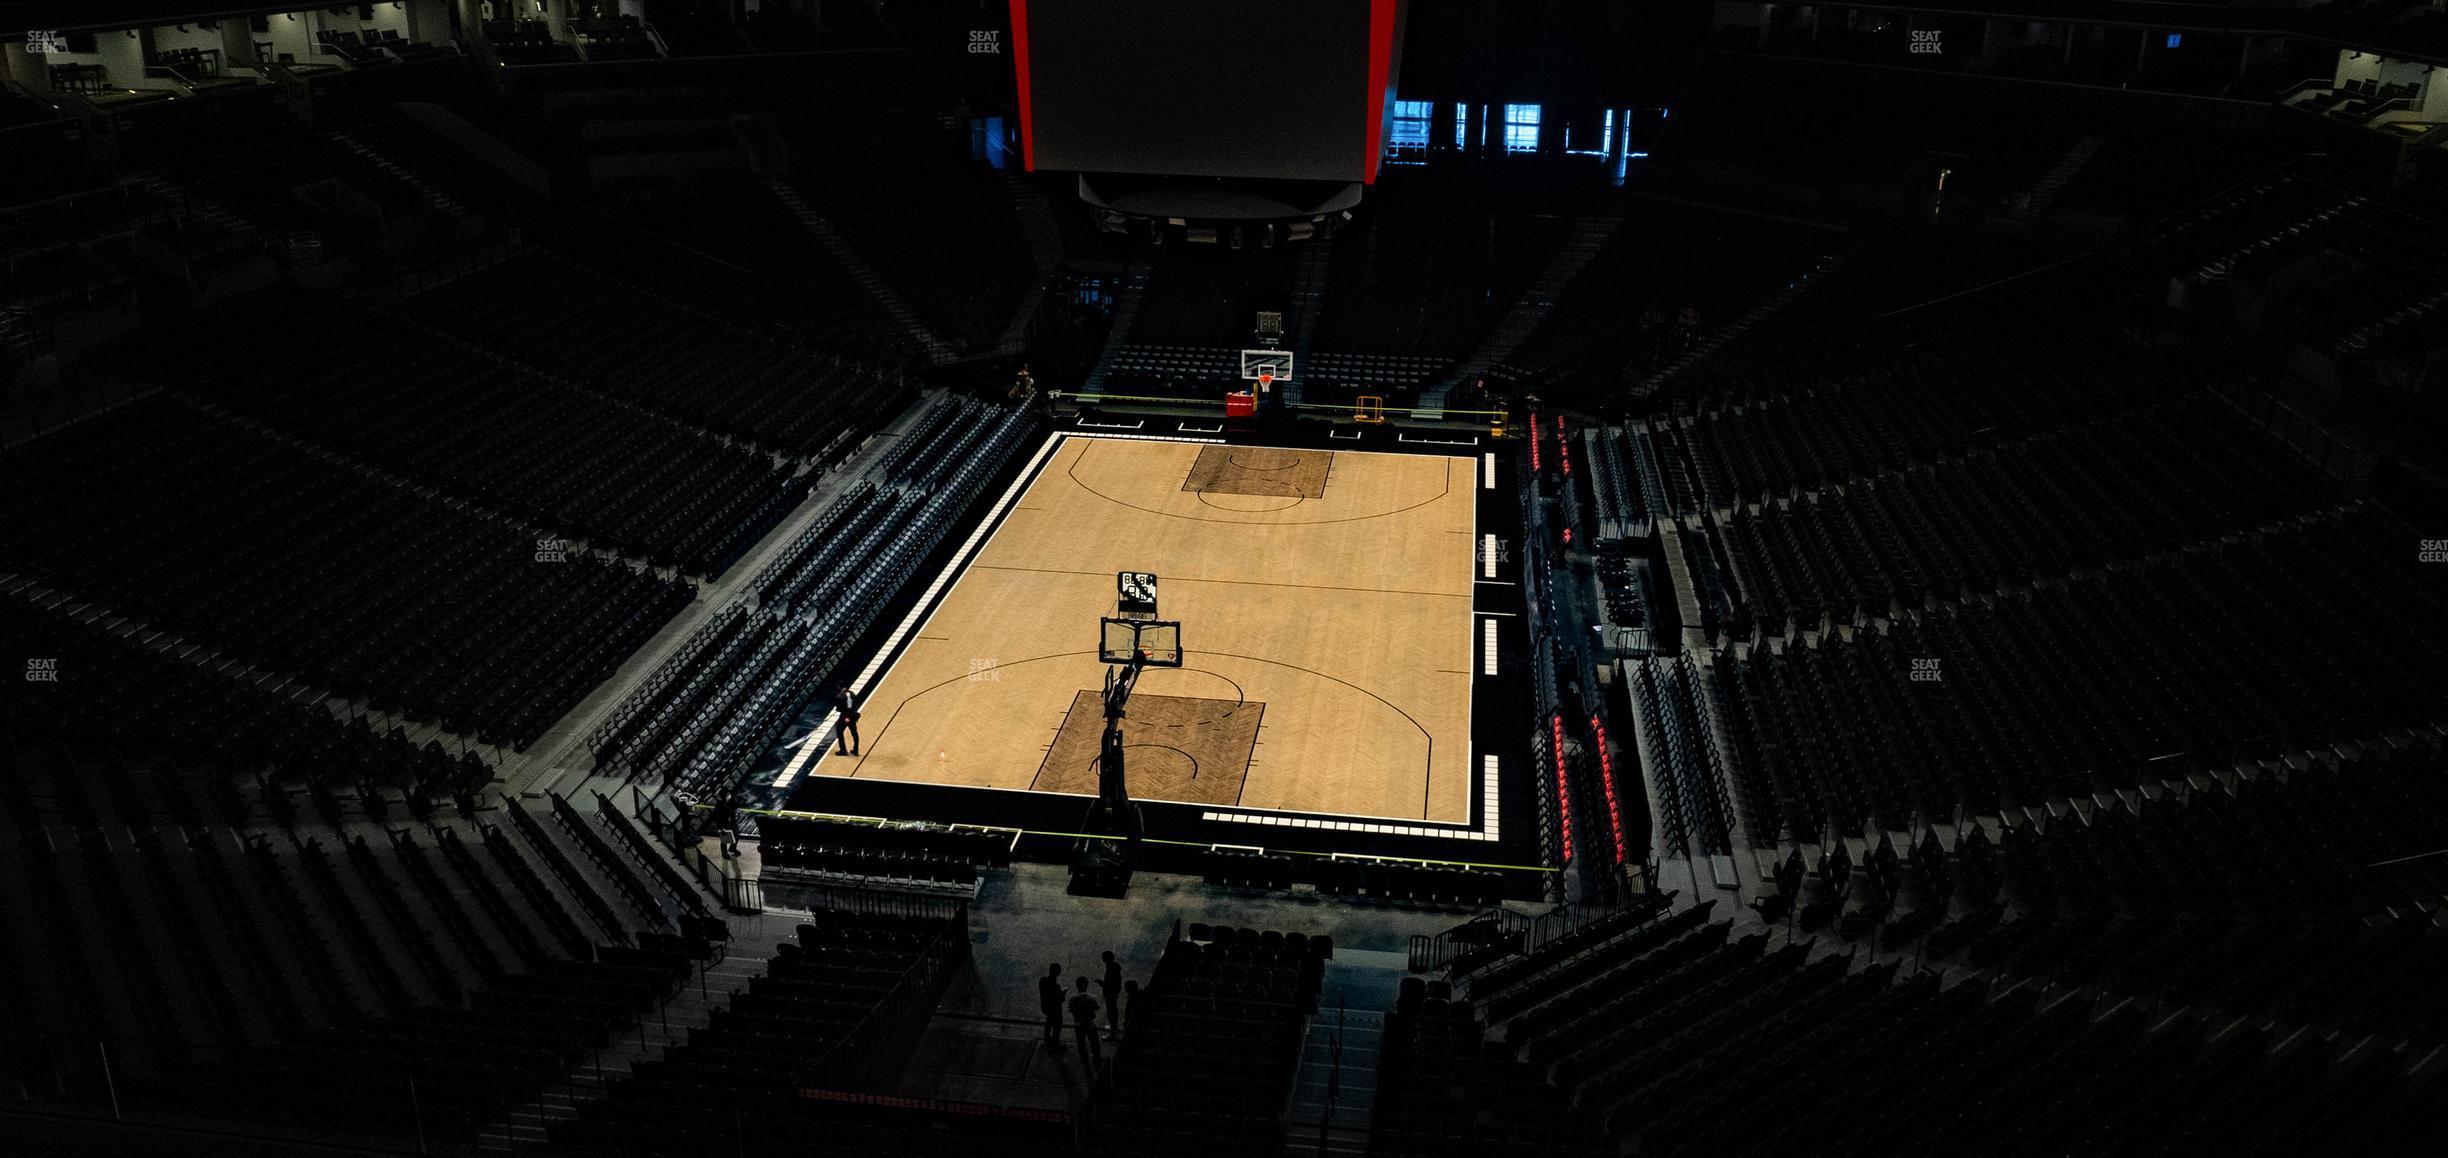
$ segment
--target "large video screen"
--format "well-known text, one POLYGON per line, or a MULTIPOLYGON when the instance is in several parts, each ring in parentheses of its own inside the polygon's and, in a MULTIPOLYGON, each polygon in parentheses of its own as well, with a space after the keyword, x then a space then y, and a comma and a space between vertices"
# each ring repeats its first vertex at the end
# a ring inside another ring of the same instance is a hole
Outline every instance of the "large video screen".
POLYGON ((1385 93, 1392 84, 1397 0, 1012 0, 1026 162, 1033 168, 1111 173, 1356 181, 1372 180, 1382 139, 1385 93))

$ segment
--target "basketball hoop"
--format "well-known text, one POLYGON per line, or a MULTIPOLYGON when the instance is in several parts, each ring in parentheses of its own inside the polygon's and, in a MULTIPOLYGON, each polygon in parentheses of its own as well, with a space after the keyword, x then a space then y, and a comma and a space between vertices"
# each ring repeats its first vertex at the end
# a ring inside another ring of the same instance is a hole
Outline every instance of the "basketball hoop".
POLYGON ((1258 377, 1258 388, 1261 393, 1271 392, 1271 386, 1274 379, 1273 371, 1261 371, 1258 377))
POLYGON ((1135 663, 1146 667, 1177 668, 1183 666, 1179 622, 1135 619, 1116 616, 1101 619, 1099 650, 1100 661, 1110 665, 1129 665, 1135 663))
POLYGON ((1277 377, 1288 381, 1294 376, 1294 354, 1290 351, 1271 349, 1242 349, 1240 353, 1239 377, 1245 381, 1257 382, 1263 390, 1277 377))

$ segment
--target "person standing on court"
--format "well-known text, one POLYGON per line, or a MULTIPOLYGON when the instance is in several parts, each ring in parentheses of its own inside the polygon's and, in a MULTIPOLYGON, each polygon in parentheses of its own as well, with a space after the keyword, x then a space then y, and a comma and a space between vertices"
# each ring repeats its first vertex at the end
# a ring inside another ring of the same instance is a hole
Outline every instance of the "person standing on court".
POLYGON ((1120 1030, 1121 997, 1123 982, 1122 970, 1114 953, 1109 950, 1102 953, 1103 971, 1100 982, 1107 1018, 1107 1038, 1117 1037, 1120 1030))
POLYGON ((858 697, 845 685, 837 685, 834 698, 839 717, 836 739, 839 753, 845 755, 856 755, 859 744, 858 721, 858 697))
POLYGON ((1099 1008, 1097 1000, 1089 992, 1090 979, 1083 975, 1075 979, 1076 993, 1070 998, 1069 1007, 1077 1036, 1077 1046, 1083 1066, 1091 1070, 1101 1064, 1101 1046, 1095 1031, 1095 1018, 1099 1008))
POLYGON ((1064 997, 1059 979, 1062 966, 1058 963, 1051 963, 1043 976, 1038 979, 1038 994, 1042 1013, 1045 1019, 1044 1040, 1048 1045, 1058 1047, 1064 1009, 1064 997))

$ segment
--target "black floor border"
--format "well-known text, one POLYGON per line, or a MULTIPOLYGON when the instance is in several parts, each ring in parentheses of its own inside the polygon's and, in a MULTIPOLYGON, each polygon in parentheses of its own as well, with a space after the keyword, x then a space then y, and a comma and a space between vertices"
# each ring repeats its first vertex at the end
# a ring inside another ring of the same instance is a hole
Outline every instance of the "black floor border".
MULTIPOLYGON (((1293 853, 1361 855, 1513 867, 1522 872, 1538 872, 1540 772, 1531 763, 1527 630, 1518 580, 1517 545, 1499 562, 1496 579, 1479 581, 1473 601, 1472 632, 1486 615, 1499 618, 1499 673, 1490 677, 1474 665, 1469 776, 1480 778, 1479 756, 1493 753, 1499 760, 1497 800, 1501 821, 1499 840, 1420 836, 1204 819, 1203 812, 1252 809, 1142 801, 1147 835, 1157 841, 1261 847, 1293 853)), ((824 776, 819 762, 789 790, 787 808, 798 811, 1021 829, 1044 838, 1023 841, 1023 854, 1054 860, 1080 827, 1093 798, 1043 792, 824 776)), ((1516 545, 1522 528, 1513 446, 1482 434, 1474 446, 1400 442, 1397 427, 1363 431, 1363 438, 1331 440, 1313 423, 1185 436, 1170 433, 1169 421, 1152 420, 1145 431, 1112 431, 1061 424, 1052 432, 1064 436, 1042 462, 1025 471, 1022 493, 1059 459, 1073 435, 1158 441, 1195 439, 1241 445, 1429 454, 1467 458, 1479 532, 1516 545), (1496 487, 1483 485, 1484 458, 1494 453, 1496 487)), ((900 604, 853 653, 860 669, 917 600, 900 604)), ((1334 823, 1442 827, 1434 823, 1319 813, 1276 814, 1334 823)), ((1467 829, 1481 829, 1488 803, 1482 786, 1473 785, 1467 829)), ((929 615, 965 575, 974 555, 923 610, 929 615)), ((1019 503, 992 518, 988 539, 1019 503)), ((951 544, 967 540, 976 522, 957 529, 951 544)), ((932 560, 921 576, 930 582, 942 563, 932 560)), ((1455 431, 1410 432, 1443 439, 1455 431)))

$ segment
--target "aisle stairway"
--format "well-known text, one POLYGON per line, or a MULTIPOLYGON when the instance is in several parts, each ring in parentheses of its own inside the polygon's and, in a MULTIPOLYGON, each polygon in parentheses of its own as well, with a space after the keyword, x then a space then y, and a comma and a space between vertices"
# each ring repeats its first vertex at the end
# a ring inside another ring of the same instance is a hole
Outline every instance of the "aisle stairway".
POLYGON ((1696 593, 1696 578, 1691 574, 1680 539, 1683 532, 1677 524, 1662 520, 1658 525, 1658 532, 1664 539, 1663 554, 1667 563, 1665 574, 1684 634, 1683 645, 1687 648, 1705 648, 1710 644, 1703 626, 1703 612, 1696 593))
POLYGON ((952 344, 933 331, 910 303, 881 276, 797 190, 781 179, 768 179, 767 184, 778 200, 795 215, 806 229, 884 309, 902 331, 920 343, 930 364, 941 365, 954 360, 958 353, 952 344))
POLYGON ((1033 266, 1034 279, 997 344, 995 352, 998 357, 1015 357, 1026 350, 1029 328, 1062 264, 1062 249, 1058 226, 1046 201, 1024 176, 1005 170, 1000 174, 1013 212, 1021 226, 1033 266))
POLYGON ((1103 392, 1109 371, 1127 345, 1130 332, 1137 313, 1144 299, 1151 272, 1145 267, 1134 265, 1127 273, 1124 286, 1117 300, 1113 321, 1095 367, 1082 384, 1081 393, 1094 395, 1103 392))
POLYGON ((633 1064, 658 1057, 666 1046, 685 1043, 691 1029, 708 1025, 713 1011, 725 1007, 733 993, 746 990, 753 978, 762 974, 779 943, 793 939, 796 923, 788 914, 774 913, 732 919, 732 940, 724 954, 699 969, 677 996, 626 1034, 616 1038, 571 1068, 567 1083, 553 1087, 480 1132, 475 1149, 499 1154, 543 1145, 548 1123, 574 1118, 580 1104, 603 1097, 609 1084, 628 1076, 633 1064))
POLYGON ((1441 419, 1449 390, 1485 375, 1490 368, 1500 365, 1543 320, 1579 274, 1610 241, 1621 224, 1621 218, 1607 215, 1576 219, 1570 235, 1551 257, 1548 265, 1468 358, 1457 364, 1451 375, 1423 390, 1413 418, 1441 419))
POLYGON ((214 202, 197 195, 164 173, 141 172, 133 175, 132 183, 141 187, 149 194, 165 202, 177 205, 182 213, 212 224, 235 236, 243 237, 259 233, 255 225, 214 202))
POLYGON ((1631 385, 1634 397, 1645 397, 1653 393, 1671 377, 1726 345, 1744 332, 1773 315, 1842 267, 1852 254, 1848 251, 1823 258, 1816 266, 1726 325, 1714 331, 1673 361, 1653 371, 1631 385))
POLYGON ((344 146, 363 157, 371 164, 418 191, 432 208, 445 214, 455 216, 465 214, 466 206, 395 162, 377 150, 363 143, 345 131, 335 131, 332 136, 344 146))
POLYGON ((1293 329, 1293 375, 1279 388, 1286 406, 1298 404, 1302 399, 1302 386, 1323 307, 1323 296, 1332 254, 1331 237, 1316 237, 1306 241, 1297 264, 1292 288, 1290 318, 1293 329))
POLYGON ((1318 1012, 1310 1018, 1286 1118, 1286 1155, 1358 1155, 1367 1153, 1370 1110, 1375 1102, 1379 1053, 1388 1009, 1394 1006, 1408 962, 1404 953, 1343 949, 1324 968, 1318 1012))
MULTIPOLYGON (((304 456, 388 485, 417 497, 462 510, 503 525, 537 541, 564 537, 565 532, 554 530, 449 491, 442 486, 401 474, 313 439, 297 435, 234 410, 218 402, 174 388, 169 392, 182 406, 296 449, 304 456)), ((581 552, 622 562, 634 568, 647 569, 656 565, 642 556, 590 545, 581 552)))
POLYGON ((1034 186, 1019 174, 1004 170, 1001 174, 1011 207, 1021 226, 1034 268, 1041 278, 1051 275, 1061 264, 1062 249, 1059 231, 1050 208, 1034 186))
POLYGON ((2106 142, 2104 137, 2087 136, 2071 147, 2028 193, 2015 214, 2020 220, 2035 220, 2044 215, 2056 198, 2089 160, 2106 142))
MULTIPOLYGON (((311 684, 302 677, 261 667, 202 642, 29 576, 0 573, 0 597, 16 598, 137 642, 149 650, 177 656, 181 660, 272 693, 294 703, 345 704, 332 689, 311 684)), ((506 749, 443 728, 439 723, 419 720, 361 703, 348 703, 347 712, 363 717, 380 730, 402 726, 416 743, 439 739, 456 751, 473 750, 499 769, 515 756, 506 749)))

